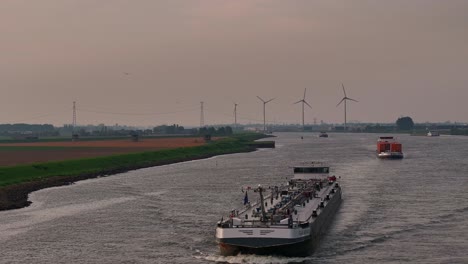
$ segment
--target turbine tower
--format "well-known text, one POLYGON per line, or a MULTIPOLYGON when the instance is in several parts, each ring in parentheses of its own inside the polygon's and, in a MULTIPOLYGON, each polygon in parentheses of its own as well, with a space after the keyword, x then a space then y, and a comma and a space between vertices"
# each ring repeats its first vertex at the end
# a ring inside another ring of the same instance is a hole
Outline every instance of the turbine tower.
POLYGON ((236 129, 237 127, 237 108, 238 104, 236 103, 234 103, 234 125, 236 129))
POLYGON ((342 83, 342 87, 344 95, 344 96, 341 100, 337 105, 337 108, 343 101, 344 103, 344 131, 348 130, 347 129, 347 106, 346 101, 348 100, 356 102, 358 102, 358 101, 351 98, 347 97, 344 86, 342 83))
POLYGON ((73 111, 72 128, 72 133, 71 140, 74 141, 78 139, 78 134, 76 130, 76 103, 77 102, 73 101, 73 111))
POLYGON ((72 135, 76 134, 75 133, 76 127, 76 103, 77 102, 73 101, 73 112, 72 127, 72 135))
POLYGON ((200 103, 200 128, 204 127, 205 126, 204 123, 204 103, 202 100, 200 103))
POLYGON ((263 131, 265 134, 266 130, 266 119, 265 108, 266 104, 270 102, 276 98, 273 98, 267 101, 263 100, 261 97, 257 96, 257 98, 263 102, 263 112, 264 126, 263 131))
POLYGON ((306 94, 306 89, 305 87, 303 99, 300 100, 294 103, 295 104, 302 103, 302 129, 304 130, 305 125, 304 116, 305 105, 306 105, 312 109, 312 108, 309 103, 308 104, 305 100, 306 94))

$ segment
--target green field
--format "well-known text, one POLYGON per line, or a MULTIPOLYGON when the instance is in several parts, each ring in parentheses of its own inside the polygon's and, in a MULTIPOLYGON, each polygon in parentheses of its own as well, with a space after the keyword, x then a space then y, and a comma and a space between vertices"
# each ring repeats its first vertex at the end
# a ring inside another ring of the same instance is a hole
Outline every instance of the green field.
POLYGON ((254 149, 249 143, 265 136, 257 134, 244 134, 212 142, 202 146, 181 148, 164 150, 102 157, 54 162, 43 163, 6 167, 0 167, 0 186, 6 186, 29 181, 34 181, 50 177, 61 176, 71 176, 96 173, 108 174, 116 170, 128 170, 182 161, 207 157, 224 154, 250 151, 254 149))

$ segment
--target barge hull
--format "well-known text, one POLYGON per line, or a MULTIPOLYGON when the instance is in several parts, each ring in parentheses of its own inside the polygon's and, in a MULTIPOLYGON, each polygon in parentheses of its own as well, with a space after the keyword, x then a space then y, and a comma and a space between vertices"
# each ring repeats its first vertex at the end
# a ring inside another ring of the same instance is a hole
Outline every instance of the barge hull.
POLYGON ((399 153, 397 154, 387 154, 381 155, 383 154, 378 154, 378 158, 383 159, 403 159, 404 155, 399 153))
POLYGON ((217 240, 221 254, 226 256, 235 255, 240 253, 245 254, 270 255, 295 256, 310 256, 318 246, 320 241, 325 234, 342 202, 341 191, 341 187, 334 196, 333 195, 321 212, 310 225, 310 236, 292 239, 280 238, 231 238, 217 239, 217 240))

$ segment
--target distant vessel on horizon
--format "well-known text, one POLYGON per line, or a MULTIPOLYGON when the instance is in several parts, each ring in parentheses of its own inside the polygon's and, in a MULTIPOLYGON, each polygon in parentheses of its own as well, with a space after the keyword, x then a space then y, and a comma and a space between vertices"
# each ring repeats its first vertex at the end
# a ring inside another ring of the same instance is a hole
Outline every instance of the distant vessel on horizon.
POLYGON ((427 134, 428 137, 433 137, 440 136, 440 133, 437 131, 429 131, 427 134))
POLYGON ((328 134, 326 132, 322 131, 321 131, 319 135, 319 137, 328 138, 328 134))

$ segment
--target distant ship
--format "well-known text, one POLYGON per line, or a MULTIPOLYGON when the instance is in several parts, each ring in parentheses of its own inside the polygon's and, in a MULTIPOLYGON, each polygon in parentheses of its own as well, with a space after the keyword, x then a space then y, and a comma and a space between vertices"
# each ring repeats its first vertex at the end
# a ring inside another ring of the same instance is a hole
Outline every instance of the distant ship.
POLYGON ((319 137, 321 137, 328 138, 328 134, 325 132, 320 132, 319 137))
POLYGON ((427 134, 427 136, 431 137, 440 136, 440 133, 437 131, 429 131, 427 134))
POLYGON ((377 156, 382 159, 401 159, 403 158, 402 145, 401 143, 397 142, 394 138, 390 136, 385 136, 387 137, 380 137, 377 142, 377 156))
POLYGON ((307 165, 294 167, 294 176, 286 185, 265 187, 259 186, 255 188, 247 187, 245 191, 244 208, 240 210, 232 210, 229 216, 218 221, 216 231, 216 238, 222 255, 234 255, 239 253, 262 254, 279 254, 289 256, 305 256, 309 254, 324 234, 333 217, 341 204, 341 188, 335 176, 329 176, 329 167, 321 163, 314 162, 307 165), (253 191, 259 195, 258 202, 250 204, 248 196, 248 191, 253 191))

